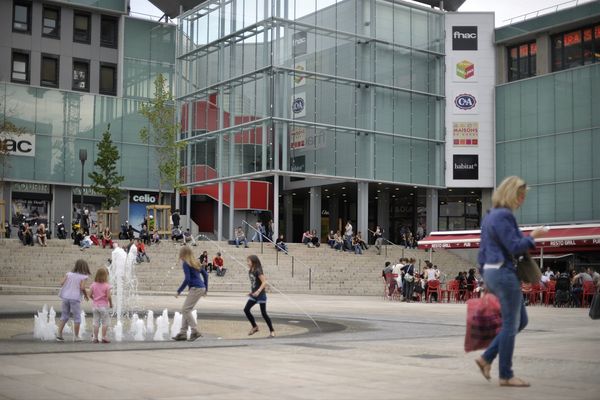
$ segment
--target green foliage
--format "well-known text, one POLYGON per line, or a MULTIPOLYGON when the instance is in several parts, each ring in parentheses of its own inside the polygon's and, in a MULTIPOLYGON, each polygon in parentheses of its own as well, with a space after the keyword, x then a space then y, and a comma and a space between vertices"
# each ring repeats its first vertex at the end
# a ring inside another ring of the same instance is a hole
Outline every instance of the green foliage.
POLYGON ((116 163, 120 158, 117 146, 113 144, 110 132, 110 123, 103 134, 102 139, 98 144, 98 156, 94 164, 95 170, 87 175, 93 182, 90 188, 106 197, 101 207, 108 209, 118 206, 123 197, 122 192, 119 186, 124 180, 124 176, 118 175, 116 163))
POLYGON ((180 127, 175 120, 175 109, 172 95, 166 86, 166 82, 163 75, 159 73, 154 82, 155 89, 154 98, 141 106, 140 113, 148 120, 150 127, 145 127, 140 130, 140 136, 143 141, 155 146, 156 163, 159 174, 159 199, 162 204, 162 191, 164 187, 169 187, 175 189, 179 189, 181 185, 180 176, 180 168, 177 158, 179 151, 186 145, 177 141, 178 134, 180 127))

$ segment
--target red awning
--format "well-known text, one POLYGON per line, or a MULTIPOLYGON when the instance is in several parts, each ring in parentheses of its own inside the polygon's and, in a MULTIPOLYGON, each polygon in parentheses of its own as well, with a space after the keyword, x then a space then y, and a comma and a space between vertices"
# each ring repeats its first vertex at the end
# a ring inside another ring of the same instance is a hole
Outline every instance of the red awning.
MULTIPOLYGON (((584 251, 600 251, 600 224, 586 224, 582 225, 569 225, 551 226, 548 233, 544 238, 536 239, 537 249, 543 248, 545 252, 584 251)), ((480 239, 480 230, 472 230, 470 231, 461 231, 433 232, 422 240, 418 242, 418 248, 423 249, 435 248, 452 249, 478 248, 480 239)), ((522 227, 521 230, 527 235, 535 228, 533 227, 522 227)))

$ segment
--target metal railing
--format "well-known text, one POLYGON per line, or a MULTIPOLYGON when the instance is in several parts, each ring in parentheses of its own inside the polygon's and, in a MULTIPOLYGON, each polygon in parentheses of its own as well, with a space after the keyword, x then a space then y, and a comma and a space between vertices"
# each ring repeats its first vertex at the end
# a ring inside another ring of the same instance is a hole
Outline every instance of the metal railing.
MULTIPOLYGON (((280 248, 280 250, 277 250, 278 248, 277 244, 271 239, 264 235, 247 221, 243 220, 241 221, 261 237, 261 254, 265 253, 264 252, 263 244, 265 240, 273 244, 276 251, 276 264, 278 267, 279 257, 279 253, 282 252, 291 257, 291 276, 294 277, 295 266, 296 256, 291 255, 287 249, 280 248)), ((298 259, 298 262, 308 269, 309 279, 309 290, 313 289, 312 288, 312 267, 311 267, 302 261, 298 259)))
POLYGON ((504 20, 502 26, 505 26, 525 21, 532 18, 536 18, 542 15, 552 14, 561 10, 578 6, 580 4, 591 2, 596 0, 571 0, 566 2, 561 3, 548 7, 524 14, 504 20))

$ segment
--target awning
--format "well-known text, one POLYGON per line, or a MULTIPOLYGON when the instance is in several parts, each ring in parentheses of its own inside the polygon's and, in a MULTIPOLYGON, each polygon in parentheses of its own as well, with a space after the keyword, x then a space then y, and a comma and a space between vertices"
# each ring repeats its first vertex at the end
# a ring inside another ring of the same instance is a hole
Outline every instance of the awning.
MULTIPOLYGON (((600 224, 583 224, 581 225, 565 225, 551 226, 549 231, 545 237, 536 239, 537 249, 543 248, 545 253, 550 252, 595 251, 600 251, 600 224)), ((458 231, 434 232, 417 243, 420 249, 440 248, 445 249, 461 249, 478 248, 480 240, 480 230, 472 230, 470 231, 458 231)), ((526 236, 536 227, 520 227, 526 236)))

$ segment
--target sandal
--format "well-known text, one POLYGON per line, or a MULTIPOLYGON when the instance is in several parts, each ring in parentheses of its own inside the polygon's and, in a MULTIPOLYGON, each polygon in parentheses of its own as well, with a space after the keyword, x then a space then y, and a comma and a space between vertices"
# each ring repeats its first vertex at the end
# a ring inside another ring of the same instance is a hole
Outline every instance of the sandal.
POLYGON ((475 360, 475 362, 479 368, 484 378, 489 381, 491 380, 490 369, 491 371, 491 364, 490 364, 486 362, 481 358, 475 360))
POLYGON ((511 387, 531 387, 530 383, 516 377, 513 377, 507 380, 505 379, 500 379, 500 386, 511 387))
POLYGON ((259 331, 259 328, 258 327, 254 327, 249 331, 248 336, 252 336, 253 335, 259 331))

